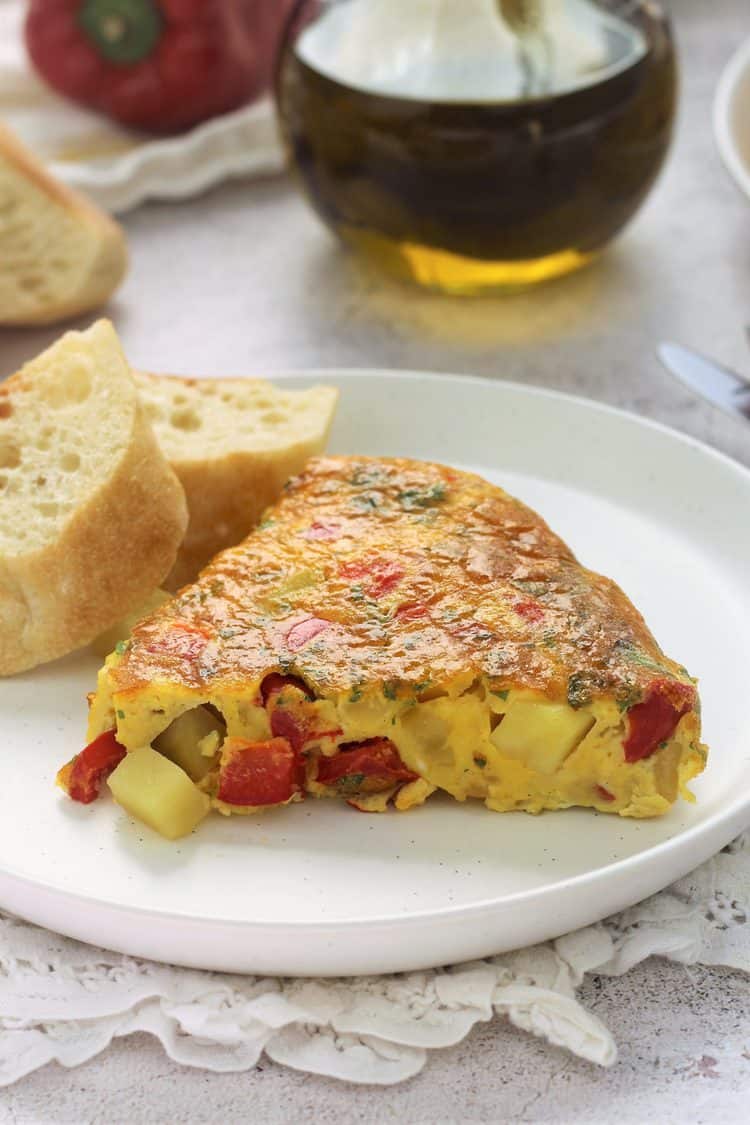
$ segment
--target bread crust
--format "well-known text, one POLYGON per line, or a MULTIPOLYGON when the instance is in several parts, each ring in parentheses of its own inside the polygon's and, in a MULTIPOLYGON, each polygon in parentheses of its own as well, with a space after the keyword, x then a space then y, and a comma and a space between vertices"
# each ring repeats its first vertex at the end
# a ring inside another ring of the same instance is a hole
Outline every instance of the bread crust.
POLYGON ((2 618, 6 617, 5 609, 14 610, 21 629, 0 629, 0 675, 17 673, 66 654, 92 641, 100 632, 114 624, 160 584, 171 567, 187 525, 187 509, 181 485, 163 457, 140 407, 136 408, 132 436, 124 456, 109 480, 73 515, 56 542, 30 555, 5 560, 0 601, 2 618))
POLYGON ((56 300, 42 299, 36 305, 28 292, 16 307, 0 307, 0 324, 9 326, 40 325, 55 323, 95 309, 104 304, 121 283, 128 269, 129 259, 124 231, 119 224, 83 196, 54 178, 39 160, 4 126, 0 123, 0 165, 4 158, 36 188, 49 196, 50 204, 65 211, 82 227, 87 229, 93 251, 85 272, 79 272, 75 286, 69 284, 56 300))
MULTIPOLYGON (((0 675, 15 674, 66 654, 86 644, 137 606, 161 583, 173 565, 188 523, 187 504, 179 481, 163 455, 123 360, 119 404, 124 430, 119 452, 110 454, 84 499, 73 509, 55 534, 40 545, 23 551, 23 541, 0 554, 0 675)), ((5 425, 13 426, 14 394, 28 393, 35 389, 35 371, 28 366, 3 384, 1 397, 7 408, 5 425)), ((109 324, 101 322, 89 331, 96 334, 91 346, 118 349, 117 339, 109 324)), ((45 403, 43 388, 36 392, 45 403)))

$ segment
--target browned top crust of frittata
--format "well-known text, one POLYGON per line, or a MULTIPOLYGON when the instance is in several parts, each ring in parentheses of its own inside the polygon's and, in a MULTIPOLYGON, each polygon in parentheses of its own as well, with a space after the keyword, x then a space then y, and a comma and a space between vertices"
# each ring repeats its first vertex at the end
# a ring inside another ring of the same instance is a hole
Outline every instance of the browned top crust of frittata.
POLYGON ((655 676, 689 684, 688 674, 663 655, 637 610, 613 582, 581 567, 567 546, 526 505, 477 476, 435 464, 399 459, 329 457, 312 460, 244 543, 219 555, 198 580, 137 627, 119 665, 112 670, 115 691, 139 690, 156 679, 214 692, 257 683, 273 671, 299 676, 321 697, 358 692, 360 686, 380 684, 386 695, 426 684, 442 687, 468 675, 488 677, 493 690, 521 686, 581 706, 600 695, 614 695, 623 708, 638 702, 655 676))

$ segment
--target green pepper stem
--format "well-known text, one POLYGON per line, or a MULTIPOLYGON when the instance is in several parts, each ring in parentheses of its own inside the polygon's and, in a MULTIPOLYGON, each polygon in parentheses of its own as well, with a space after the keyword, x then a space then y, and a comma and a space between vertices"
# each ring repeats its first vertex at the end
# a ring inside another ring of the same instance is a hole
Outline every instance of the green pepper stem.
POLYGON ((84 0, 78 11, 78 24, 96 49, 106 60, 117 65, 127 66, 140 62, 153 52, 161 37, 164 21, 159 5, 153 0, 84 0))

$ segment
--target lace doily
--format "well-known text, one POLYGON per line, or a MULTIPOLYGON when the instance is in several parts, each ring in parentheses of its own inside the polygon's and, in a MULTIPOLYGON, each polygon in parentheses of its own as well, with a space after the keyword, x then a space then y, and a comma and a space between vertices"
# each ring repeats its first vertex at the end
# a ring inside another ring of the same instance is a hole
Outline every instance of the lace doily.
POLYGON ((684 879, 635 907, 548 944, 481 961, 433 971, 349 980, 286 980, 197 972, 136 960, 81 944, 0 913, 0 1085, 8 1085, 52 1060, 73 1068, 106 1049, 113 1039, 137 1031, 152 1032, 175 1062, 216 1071, 247 1070, 264 1054, 277 1062, 301 1070, 359 1083, 395 1084, 419 1072, 430 1050, 450 1046, 465 1038, 475 1023, 501 1015, 520 1028, 604 1067, 615 1062, 616 1048, 609 1030, 576 1000, 576 990, 587 972, 618 976, 653 954, 685 963, 726 966, 750 971, 750 832, 684 879))

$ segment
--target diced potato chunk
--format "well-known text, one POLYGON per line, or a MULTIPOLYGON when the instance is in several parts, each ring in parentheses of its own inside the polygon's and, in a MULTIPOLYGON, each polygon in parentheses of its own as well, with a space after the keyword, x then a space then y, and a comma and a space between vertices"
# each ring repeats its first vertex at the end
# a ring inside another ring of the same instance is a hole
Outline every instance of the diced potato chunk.
POLYGON ((118 642, 127 640, 136 624, 155 610, 170 598, 169 594, 160 589, 156 589, 145 601, 123 619, 102 633, 93 641, 92 646, 97 654, 103 657, 108 656, 115 648, 118 642))
POLYGON ((189 834, 210 810, 210 799, 198 789, 182 769, 151 747, 146 747, 127 754, 108 779, 108 785, 116 801, 131 815, 149 826, 167 839, 173 840, 189 834))
POLYGON ((503 755, 520 760, 537 772, 551 774, 557 771, 569 755, 579 744, 594 724, 594 717, 582 710, 575 710, 565 703, 556 703, 545 700, 517 700, 512 703, 501 722, 492 733, 491 740, 494 745, 503 755))
POLYGON ((154 742, 154 748, 182 768, 194 782, 202 780, 212 767, 210 744, 214 743, 214 753, 218 750, 219 744, 225 733, 224 724, 204 707, 197 707, 180 715, 154 742), (209 748, 209 754, 204 753, 209 748))

